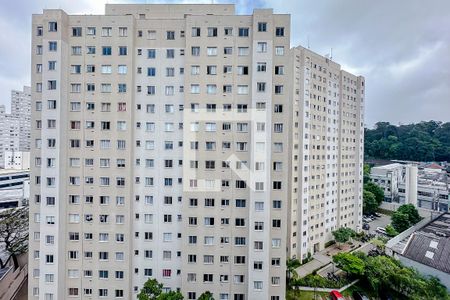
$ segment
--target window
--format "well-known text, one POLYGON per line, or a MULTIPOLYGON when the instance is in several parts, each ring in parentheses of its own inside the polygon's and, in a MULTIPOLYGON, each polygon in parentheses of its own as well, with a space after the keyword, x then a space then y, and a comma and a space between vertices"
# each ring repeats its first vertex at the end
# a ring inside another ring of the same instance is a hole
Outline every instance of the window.
POLYGON ((127 66, 125 65, 118 65, 118 74, 127 74, 127 66))
POLYGON ((265 42, 258 42, 257 45, 257 52, 260 53, 266 53, 267 51, 267 43, 265 42))
POLYGON ((175 31, 166 31, 166 39, 169 40, 175 40, 175 31))
POLYGON ((147 54, 147 58, 151 59, 155 59, 156 57, 156 49, 148 49, 147 54))
POLYGON ((248 94, 248 86, 246 85, 238 85, 237 90, 237 94, 241 95, 245 95, 248 94))
POLYGON ((257 82, 257 92, 265 92, 266 88, 266 83, 264 82, 257 82))
POLYGON ((284 86, 282 85, 275 85, 275 94, 283 94, 284 88, 284 86))
POLYGON ((248 37, 249 35, 249 28, 247 27, 243 28, 239 28, 238 30, 238 33, 239 37, 248 37))
POLYGON ((192 27, 192 37, 199 37, 201 34, 201 28, 199 27, 192 27))
POLYGON ((200 73, 200 66, 196 65, 192 65, 194 66, 191 66, 191 75, 199 75, 200 73))
POLYGON ((209 65, 211 66, 207 66, 207 75, 217 75, 217 66, 215 65, 209 65))
POLYGON ((266 72, 266 63, 264 62, 258 62, 257 65, 257 72, 266 72))
POLYGON ((102 65, 101 68, 101 73, 104 74, 110 74, 112 73, 112 69, 111 65, 102 65))
POLYGON ((215 27, 208 27, 208 37, 217 37, 217 28, 215 27))
POLYGON ((197 84, 191 84, 191 93, 194 94, 199 94, 200 92, 200 86, 197 84))
POLYGON ((194 56, 200 56, 200 47, 191 47, 191 55, 194 56))
POLYGON ((49 22, 48 25, 48 31, 51 32, 56 32, 57 30, 57 22, 49 22))
POLYGON ((110 56, 112 54, 112 50, 110 49, 113 49, 109 46, 103 46, 102 49, 102 55, 106 56, 110 56))
POLYGON ((96 35, 96 28, 94 27, 87 27, 86 32, 87 35, 96 35))
POLYGON ((284 55, 284 47, 282 46, 276 46, 275 49, 275 55, 280 56, 284 55))
POLYGON ((265 22, 258 22, 258 31, 261 32, 266 32, 267 30, 267 23, 265 22))
POLYGON ((50 90, 56 90, 57 84, 56 80, 49 80, 47 84, 47 89, 50 90))
POLYGON ((124 56, 127 55, 127 47, 125 46, 119 46, 119 54, 120 56, 124 56))
POLYGON ((207 55, 210 56, 217 56, 217 47, 207 47, 207 55))
POLYGON ((284 66, 275 66, 275 75, 284 75, 284 66))
POLYGON ((275 33, 277 37, 283 37, 284 35, 284 27, 276 27, 275 33))
POLYGON ((224 35, 227 36, 232 36, 233 32, 233 28, 231 27, 225 27, 224 30, 224 35))
POLYGON ((81 37, 82 35, 82 28, 80 27, 72 27, 72 36, 77 37, 81 37))
POLYGON ((147 33, 147 38, 150 40, 155 40, 156 38, 156 31, 154 30, 148 30, 147 33))
POLYGON ((127 35, 127 27, 119 27, 119 36, 122 37, 126 37, 127 35))
POLYGON ((87 50, 86 54, 96 54, 96 47, 94 46, 87 46, 87 50))
POLYGON ((156 93, 156 87, 154 86, 147 86, 147 94, 150 95, 155 95, 156 93))
POLYGON ((102 27, 102 37, 111 37, 112 35, 112 28, 110 27, 102 27))
POLYGON ((55 41, 50 41, 49 44, 49 51, 57 51, 57 42, 55 41))
POLYGON ((173 58, 174 58, 175 54, 175 50, 173 49, 167 49, 166 52, 166 58, 170 59, 173 58))

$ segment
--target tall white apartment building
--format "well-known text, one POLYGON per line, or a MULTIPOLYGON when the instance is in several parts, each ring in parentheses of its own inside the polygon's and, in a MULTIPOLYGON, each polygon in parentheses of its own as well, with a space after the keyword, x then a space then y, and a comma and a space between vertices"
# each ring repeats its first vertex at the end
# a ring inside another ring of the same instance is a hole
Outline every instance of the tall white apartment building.
POLYGON ((7 113, 4 105, 0 105, 0 168, 5 168, 5 158, 6 160, 5 152, 17 153, 21 156, 30 154, 22 152, 30 152, 30 138, 31 116, 31 92, 30 87, 24 86, 23 91, 15 90, 11 90, 11 113, 7 113))
POLYGON ((19 128, 18 135, 19 133, 19 151, 23 151, 26 152, 30 151, 30 147, 31 113, 31 87, 24 86, 22 91, 18 90, 11 90, 11 117, 18 120, 19 128))
POLYGON ((293 101, 293 122, 291 142, 292 153, 290 166, 292 174, 290 178, 292 186, 289 213, 288 239, 289 243, 288 250, 290 256, 305 259, 308 255, 324 249, 327 242, 333 240, 332 231, 342 227, 349 227, 357 231, 361 229, 363 172, 364 97, 365 81, 363 77, 353 75, 341 69, 340 65, 303 47, 295 47, 291 52, 293 71, 292 97, 293 101))
POLYGON ((148 278, 155 277, 169 290, 180 289, 187 299, 195 299, 206 290, 212 291, 217 299, 284 299, 287 224, 290 109, 289 91, 289 15, 275 15, 268 9, 255 10, 253 15, 235 15, 233 5, 106 5, 106 15, 68 15, 62 10, 48 10, 33 16, 32 53, 32 165, 30 206, 29 299, 133 299, 148 278))
POLYGON ((331 231, 341 226, 359 229, 361 216, 363 92, 364 79, 342 71, 339 65, 302 48, 290 49, 290 16, 274 14, 271 9, 255 9, 252 15, 236 15, 233 5, 114 5, 106 5, 106 15, 68 15, 62 10, 46 10, 32 18, 32 131, 30 220, 29 299, 134 299, 146 280, 153 277, 163 284, 165 290, 181 290, 186 299, 197 299, 204 291, 211 291, 216 299, 227 300, 262 299, 279 300, 285 298, 285 263, 287 256, 303 258, 307 253, 320 250, 331 237, 331 231))

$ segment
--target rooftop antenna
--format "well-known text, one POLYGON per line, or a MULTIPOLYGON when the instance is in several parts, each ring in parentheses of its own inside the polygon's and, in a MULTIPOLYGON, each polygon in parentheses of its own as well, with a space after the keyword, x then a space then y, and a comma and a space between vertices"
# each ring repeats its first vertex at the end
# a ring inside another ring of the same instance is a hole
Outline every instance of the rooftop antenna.
POLYGON ((333 58, 333 48, 331 48, 330 56, 330 60, 334 59, 333 58))
POLYGON ((307 35, 307 48, 310 49, 310 46, 309 35, 307 35))

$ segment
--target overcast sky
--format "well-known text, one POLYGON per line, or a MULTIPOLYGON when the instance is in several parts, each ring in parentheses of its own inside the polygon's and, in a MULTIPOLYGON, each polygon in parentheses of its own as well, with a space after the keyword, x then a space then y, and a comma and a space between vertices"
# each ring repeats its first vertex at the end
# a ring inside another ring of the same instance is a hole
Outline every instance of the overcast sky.
MULTIPOLYGON (((236 9, 239 14, 250 14, 254 8, 273 8, 276 13, 291 13, 292 29, 291 46, 299 45, 306 46, 309 40, 310 49, 325 56, 333 47, 333 60, 341 64, 346 70, 366 77, 366 124, 371 126, 378 121, 389 121, 396 124, 431 120, 450 121, 450 0, 260 0, 254 1, 236 0, 236 9)), ((0 9, 0 79, 0 104, 6 104, 9 110, 10 91, 30 84, 30 54, 31 14, 41 13, 43 8, 60 8, 71 14, 103 14, 105 0, 16 0, 2 2, 0 9)), ((138 3, 161 3, 165 1, 121 1, 110 0, 109 3, 133 2, 138 3)), ((170 3, 210 3, 213 1, 166 1, 170 3)))

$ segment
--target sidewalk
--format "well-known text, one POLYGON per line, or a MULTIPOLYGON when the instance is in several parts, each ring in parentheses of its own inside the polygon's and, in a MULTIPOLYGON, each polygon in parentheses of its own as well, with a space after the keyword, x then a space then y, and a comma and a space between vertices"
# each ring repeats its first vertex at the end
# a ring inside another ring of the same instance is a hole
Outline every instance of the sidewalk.
POLYGON ((310 274, 315 270, 317 270, 328 264, 332 262, 332 257, 336 254, 342 252, 348 252, 354 249, 363 245, 364 244, 358 241, 353 242, 357 247, 353 248, 348 244, 340 245, 340 250, 336 244, 329 247, 313 255, 313 260, 303 265, 296 269, 299 278, 305 277, 306 275, 310 274))

